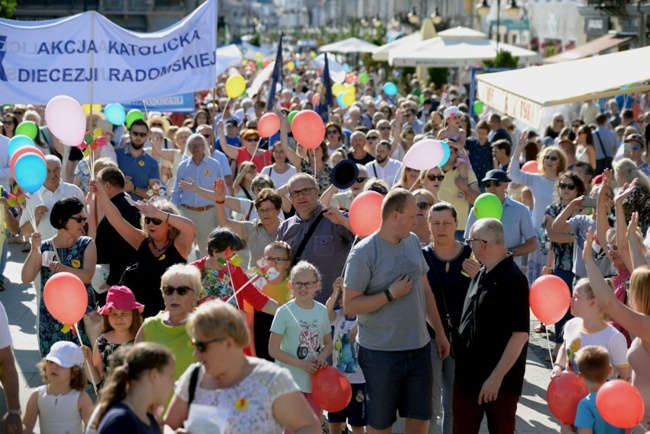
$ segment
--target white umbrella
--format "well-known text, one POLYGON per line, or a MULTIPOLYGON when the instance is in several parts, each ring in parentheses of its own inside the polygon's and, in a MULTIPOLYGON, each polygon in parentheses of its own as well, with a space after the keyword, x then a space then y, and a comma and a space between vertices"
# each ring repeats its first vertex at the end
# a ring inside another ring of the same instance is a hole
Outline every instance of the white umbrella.
POLYGON ((378 48, 372 55, 373 60, 380 61, 389 61, 389 54, 391 50, 396 50, 401 48, 412 47, 416 44, 422 41, 420 32, 415 32, 401 38, 397 39, 378 48))
POLYGON ((356 38, 348 38, 348 39, 323 46, 319 48, 319 52, 331 52, 347 54, 350 53, 372 53, 376 51, 379 47, 378 46, 356 38))

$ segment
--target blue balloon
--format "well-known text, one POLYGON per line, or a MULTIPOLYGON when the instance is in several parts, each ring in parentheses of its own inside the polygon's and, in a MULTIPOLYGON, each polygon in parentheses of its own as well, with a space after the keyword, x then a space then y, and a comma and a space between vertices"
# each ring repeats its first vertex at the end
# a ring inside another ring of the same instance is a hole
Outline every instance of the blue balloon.
POLYGON ((337 97, 337 102, 340 108, 347 108, 347 106, 344 101, 344 92, 341 92, 337 97))
POLYGON ((124 108, 121 104, 114 103, 106 105, 104 112, 106 119, 114 125, 121 125, 125 123, 126 119, 126 112, 124 108))
POLYGON ((386 95, 391 96, 397 95, 398 91, 397 86, 393 83, 391 82, 387 82, 383 87, 383 91, 386 95))
POLYGON ((10 159, 17 150, 25 146, 29 146, 36 147, 36 145, 32 139, 27 136, 23 135, 16 135, 9 141, 7 150, 9 158, 10 159))
POLYGON ((27 193, 34 193, 42 187, 46 179, 47 173, 47 167, 45 161, 40 155, 27 153, 21 156, 17 159, 14 168, 15 179, 19 186, 27 193))
POLYGON ((350 68, 349 64, 345 63, 343 66, 343 70, 346 72, 349 72, 350 68))
POLYGON ((447 163, 450 157, 450 148, 448 144, 444 141, 440 141, 441 144, 444 152, 443 157, 440 163, 439 162, 439 167, 441 167, 447 163))
POLYGON ((295 66, 297 67, 301 65, 301 64, 300 60, 295 60, 294 63, 295 66))

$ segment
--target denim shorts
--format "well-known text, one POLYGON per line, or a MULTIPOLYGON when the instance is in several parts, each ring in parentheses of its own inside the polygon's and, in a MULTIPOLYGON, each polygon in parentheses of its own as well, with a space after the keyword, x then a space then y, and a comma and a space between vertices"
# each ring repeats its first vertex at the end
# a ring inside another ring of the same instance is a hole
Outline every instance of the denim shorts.
POLYGON ((329 423, 344 423, 347 421, 352 427, 365 427, 367 424, 367 409, 365 387, 365 383, 361 383, 359 384, 351 384, 352 390, 352 397, 347 407, 343 410, 339 412, 328 412, 327 417, 329 423))
POLYGON ((373 428, 381 430, 391 427, 395 423, 397 410, 401 417, 422 420, 429 420, 432 416, 432 386, 433 376, 430 349, 430 343, 419 349, 400 351, 382 351, 372 350, 360 347, 359 352, 359 363, 366 380, 366 392, 368 400, 368 425, 373 428))

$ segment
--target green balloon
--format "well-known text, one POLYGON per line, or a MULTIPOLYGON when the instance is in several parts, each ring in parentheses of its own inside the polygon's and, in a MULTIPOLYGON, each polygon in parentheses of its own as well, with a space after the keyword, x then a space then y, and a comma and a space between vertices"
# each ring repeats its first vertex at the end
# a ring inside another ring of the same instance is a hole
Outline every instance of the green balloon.
POLYGON ((295 84, 297 84, 299 82, 300 78, 298 75, 293 75, 292 77, 294 85, 295 84))
POLYGON ((476 198, 474 205, 474 212, 477 219, 488 218, 494 218, 500 220, 503 212, 503 207, 501 202, 497 196, 491 193, 483 193, 476 198))
POLYGON ((473 110, 475 114, 479 115, 483 112, 484 108, 484 104, 482 101, 476 100, 473 105, 473 110))
POLYGON ((38 134, 39 130, 37 124, 32 121, 22 121, 17 127, 15 133, 17 135, 24 135, 28 137, 33 140, 35 140, 38 134))
POLYGON ((288 121, 291 126, 292 123, 294 118, 299 112, 296 110, 292 111, 291 111, 288 116, 288 121))
POLYGON ((420 95, 419 100, 420 104, 423 104, 425 100, 425 99, 424 95, 420 95))
POLYGON ((127 114, 126 120, 127 128, 130 128, 132 123, 136 120, 140 119, 144 119, 144 115, 143 114, 140 110, 136 109, 131 109, 127 114))
POLYGON ((369 81, 369 77, 368 73, 365 72, 359 75, 359 80, 361 84, 365 84, 369 81))

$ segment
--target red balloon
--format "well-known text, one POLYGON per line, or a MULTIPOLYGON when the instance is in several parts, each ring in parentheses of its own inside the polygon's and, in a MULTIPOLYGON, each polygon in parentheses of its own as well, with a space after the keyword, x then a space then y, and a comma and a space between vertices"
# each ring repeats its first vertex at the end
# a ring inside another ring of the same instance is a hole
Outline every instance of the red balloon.
POLYGON ((632 428, 640 424, 644 416, 644 402, 642 397, 638 390, 632 385, 624 380, 614 380, 606 382, 599 390, 596 397, 596 403, 598 411, 605 421, 616 427, 623 428, 632 428))
POLYGON ((295 116, 291 125, 292 132, 294 137, 301 146, 313 150, 319 147, 325 136, 325 126, 321 117, 315 111, 309 110, 302 110, 295 116))
POLYGON ((525 163, 521 168, 522 171, 535 174, 538 173, 538 162, 534 160, 525 163))
POLYGON ((550 411, 558 420, 564 424, 573 425, 575 421, 578 405, 581 400, 588 395, 589 391, 582 377, 575 373, 565 371, 551 380, 547 390, 547 401, 550 411))
POLYGON ((11 173, 13 178, 15 178, 14 169, 15 164, 19 157, 25 154, 32 153, 40 155, 44 160, 45 158, 43 152, 39 149, 35 147, 30 146, 26 146, 16 150, 12 156, 10 162, 10 166, 11 173))
POLYGON ((560 277, 553 275, 544 275, 535 280, 531 286, 529 296, 529 304, 535 315, 539 320, 545 324, 552 324, 556 323, 565 315, 569 308, 571 295, 569 289, 566 284, 560 277))
POLYGON ((381 222, 381 208, 384 197, 380 193, 373 191, 367 191, 358 195, 353 201, 350 207, 349 214, 349 220, 353 233, 358 236, 363 237, 370 235, 379 229, 381 222))
POLYGON ((329 412, 339 412, 346 408, 350 401, 352 396, 352 389, 349 380, 335 368, 331 366, 326 367, 318 370, 312 377, 312 394, 317 404, 322 408, 329 412))
POLYGON ((281 121, 276 114, 271 112, 263 115, 260 119, 258 123, 257 129, 260 135, 267 138, 273 135, 279 130, 281 125, 281 121))
POLYGON ((45 305, 52 316, 63 324, 75 324, 83 318, 88 306, 88 295, 86 287, 80 278, 71 273, 65 272, 60 272, 50 277, 45 285, 43 294, 45 305))

